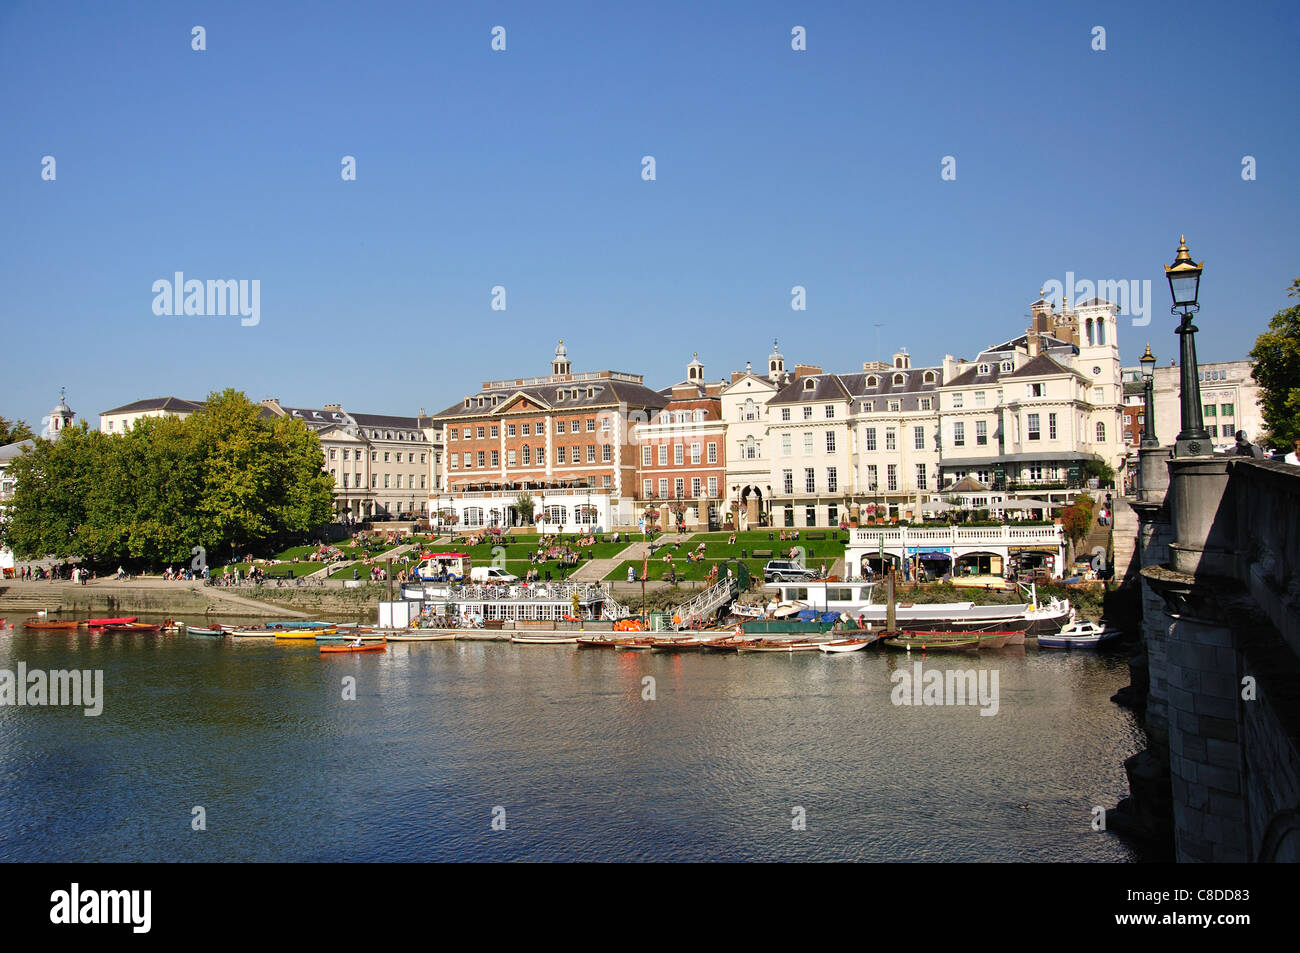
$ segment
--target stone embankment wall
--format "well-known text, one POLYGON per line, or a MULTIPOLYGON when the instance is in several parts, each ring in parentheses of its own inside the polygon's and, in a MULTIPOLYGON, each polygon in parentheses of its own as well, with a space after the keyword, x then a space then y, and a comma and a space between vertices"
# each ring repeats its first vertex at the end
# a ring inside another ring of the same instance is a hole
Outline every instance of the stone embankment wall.
POLYGON ((1165 460, 1170 476, 1167 493, 1147 489, 1134 507, 1142 519, 1138 541, 1143 567, 1144 640, 1149 669, 1146 719, 1150 748, 1128 766, 1140 817, 1171 816, 1176 857, 1188 861, 1300 861, 1300 468, 1242 458, 1165 460), (1162 769, 1167 777, 1168 811, 1150 802, 1162 769), (1140 799, 1137 787, 1148 781, 1140 799))
POLYGON ((382 585, 349 589, 329 587, 293 588, 263 587, 259 589, 210 587, 195 583, 148 580, 95 580, 84 586, 60 581, 10 585, 0 588, 0 615, 13 619, 34 614, 36 607, 49 609, 61 616, 110 616, 128 614, 155 616, 272 617, 292 618, 325 614, 336 618, 360 621, 375 620, 378 600, 385 597, 382 585))

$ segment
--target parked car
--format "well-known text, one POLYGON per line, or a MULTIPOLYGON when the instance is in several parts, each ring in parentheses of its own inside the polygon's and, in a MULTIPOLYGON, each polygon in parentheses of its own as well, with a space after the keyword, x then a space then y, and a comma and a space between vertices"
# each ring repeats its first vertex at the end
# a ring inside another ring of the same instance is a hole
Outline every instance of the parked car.
POLYGON ((470 578, 472 582, 480 583, 515 584, 520 582, 519 577, 499 567, 485 566, 487 567, 471 567, 470 572, 470 578))
POLYGON ((811 580, 819 578, 817 571, 801 566, 791 560, 771 560, 764 567, 764 582, 775 582, 797 580, 811 580))

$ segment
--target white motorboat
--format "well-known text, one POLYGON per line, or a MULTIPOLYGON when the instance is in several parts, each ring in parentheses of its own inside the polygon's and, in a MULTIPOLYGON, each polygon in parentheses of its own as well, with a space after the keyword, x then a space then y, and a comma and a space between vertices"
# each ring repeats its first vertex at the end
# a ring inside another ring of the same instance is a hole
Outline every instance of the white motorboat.
POLYGON ((510 642, 517 644, 540 645, 573 644, 578 644, 579 636, 549 635, 510 635, 510 642))
POLYGON ((1077 621, 1069 624, 1058 633, 1038 636, 1039 647, 1082 648, 1094 648, 1106 641, 1119 637, 1123 633, 1117 629, 1101 624, 1085 621, 1077 621))

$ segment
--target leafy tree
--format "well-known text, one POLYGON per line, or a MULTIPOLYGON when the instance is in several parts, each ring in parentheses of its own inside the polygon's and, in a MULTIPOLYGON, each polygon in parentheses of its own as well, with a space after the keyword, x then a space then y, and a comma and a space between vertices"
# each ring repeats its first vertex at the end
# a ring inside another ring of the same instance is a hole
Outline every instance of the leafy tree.
POLYGON ((519 516, 522 525, 533 521, 534 511, 534 502, 531 494, 524 492, 520 492, 513 502, 513 505, 519 516))
POLYGON ((1102 460, 1094 459, 1086 459, 1083 464, 1083 472, 1086 478, 1098 478, 1100 486, 1113 486, 1115 478, 1114 468, 1108 463, 1102 460))
POLYGON ((1076 545, 1087 537, 1091 526, 1091 514, 1089 510, 1077 505, 1072 505, 1064 509, 1062 513, 1062 526, 1067 538, 1076 545))
POLYGON ((210 395, 204 409, 188 418, 145 418, 121 436, 89 431, 84 424, 66 429, 57 441, 40 439, 10 466, 17 483, 5 542, 22 558, 82 556, 97 561, 189 563, 195 547, 204 547, 211 561, 288 533, 303 533, 328 521, 332 512, 332 481, 322 471, 323 457, 318 438, 299 420, 261 418, 260 408, 233 390, 210 395))
MULTIPOLYGON (((1300 439, 1300 304, 1277 312, 1270 322, 1269 329, 1258 337, 1249 355, 1255 363, 1251 373, 1261 390, 1260 400, 1267 432, 1263 439, 1275 446, 1290 446, 1294 440, 1300 439)), ((1295 279, 1287 295, 1300 298, 1300 279, 1295 279)))
POLYGON ((0 446, 4 446, 24 440, 31 439, 35 436, 28 425, 22 419, 11 422, 6 418, 0 415, 0 446))

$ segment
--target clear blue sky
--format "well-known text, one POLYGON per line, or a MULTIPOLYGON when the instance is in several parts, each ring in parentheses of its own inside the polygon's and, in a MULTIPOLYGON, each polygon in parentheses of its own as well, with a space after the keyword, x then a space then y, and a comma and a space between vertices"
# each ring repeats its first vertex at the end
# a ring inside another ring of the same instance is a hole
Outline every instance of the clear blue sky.
POLYGON ((546 373, 556 337, 566 338, 575 368, 641 371, 655 387, 680 379, 694 350, 711 378, 764 359, 776 335, 787 358, 847 371, 876 356, 876 322, 885 356, 906 345, 919 365, 1017 335, 1040 285, 1052 278, 1152 280, 1152 325, 1121 328, 1124 359, 1134 361, 1148 337, 1163 362, 1177 352, 1161 265, 1172 260, 1180 231, 1206 266, 1198 342, 1203 360, 1242 358, 1299 273, 1295 230, 1300 199, 1299 86, 1294 75, 1300 4, 1038 3, 884 4, 776 3, 537 4, 0 3, 0 272, 3 319, 0 414, 38 424, 63 386, 82 417, 146 396, 200 397, 224 385, 310 407, 337 400, 353 411, 399 413, 442 409, 489 377, 546 373), (237 317, 155 317, 151 284, 180 270, 188 277, 260 279, 261 324, 242 328, 237 317), (790 310, 791 286, 807 287, 807 312, 790 310), (341 181, 341 156, 357 157, 358 181, 341 181), (508 311, 490 310, 491 287, 506 286, 508 311), (792 26, 807 27, 807 52, 791 51, 792 26), (658 181, 641 180, 641 156, 656 157, 658 181), (492 26, 507 28, 507 51, 490 50, 492 26), (957 180, 940 181, 942 156, 957 158, 957 180), (1241 180, 1242 156, 1256 156, 1258 180, 1241 180), (190 50, 193 25, 206 27, 206 52, 190 50), (1106 52, 1091 50, 1093 26, 1106 28, 1106 52), (44 155, 56 157, 57 180, 41 180, 44 155))

